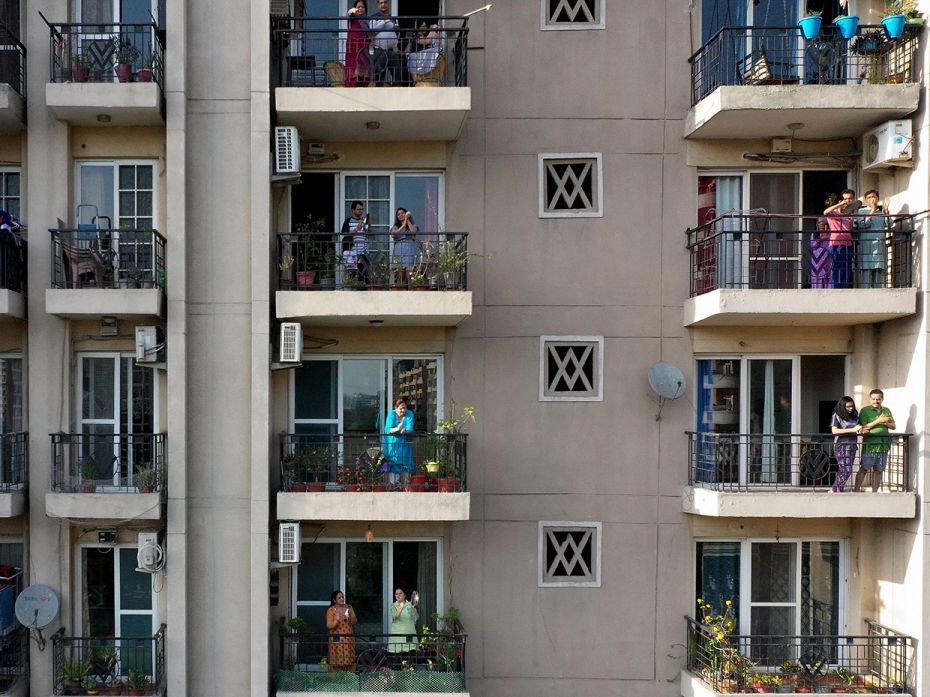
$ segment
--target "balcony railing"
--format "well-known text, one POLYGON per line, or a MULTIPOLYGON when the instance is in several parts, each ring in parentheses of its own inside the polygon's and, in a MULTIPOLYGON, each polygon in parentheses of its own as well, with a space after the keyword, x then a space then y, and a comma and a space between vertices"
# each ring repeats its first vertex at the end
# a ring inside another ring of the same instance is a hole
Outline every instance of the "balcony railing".
POLYGON ((846 231, 824 230, 826 216, 785 215, 749 212, 734 212, 725 214, 695 228, 687 230, 690 261, 690 297, 718 289, 909 288, 914 284, 914 216, 873 216, 879 223, 866 228, 871 216, 828 216, 834 220, 845 220, 846 231), (843 257, 834 257, 835 248, 830 246, 830 237, 838 233, 846 238, 843 257))
POLYGON ((407 17, 390 18, 396 28, 382 31, 372 18, 365 18, 359 26, 349 28, 346 17, 312 18, 291 17, 278 20, 273 28, 272 61, 276 66, 277 86, 346 87, 379 86, 467 86, 467 17, 431 17, 424 20, 407 17))
POLYGON ((63 627, 52 636, 53 648, 53 695, 87 694, 71 676, 81 674, 97 683, 101 689, 108 684, 113 691, 121 684, 124 691, 109 694, 124 694, 127 687, 144 691, 135 694, 155 695, 165 693, 165 653, 166 625, 162 624, 154 636, 144 637, 65 637, 63 627), (134 688, 133 683, 140 685, 134 688))
MULTIPOLYGON (((688 431, 689 485, 724 491, 768 491, 827 488, 833 487, 839 471, 837 452, 845 462, 850 458, 849 449, 834 443, 835 436, 828 434, 697 433, 688 431)), ((890 434, 867 436, 866 447, 887 448, 887 459, 882 481, 882 491, 909 491, 909 434, 890 434)), ((856 470, 863 453, 863 437, 860 437, 856 451, 852 456, 852 471, 856 470)), ((851 476, 845 483, 845 490, 852 490, 853 481, 851 476)))
POLYGON ((28 482, 28 432, 14 432, 10 433, 0 434, 0 492, 7 492, 15 490, 23 490, 28 482))
POLYGON ((25 678, 28 674, 29 636, 29 631, 26 627, 20 626, 11 632, 0 637, 0 694, 6 693, 15 681, 21 677, 25 678))
POLYGON ((421 634, 403 635, 362 634, 330 637, 324 634, 281 634, 281 668, 277 677, 277 690, 282 691, 321 692, 466 692, 465 653, 467 635, 459 632, 448 634, 425 631, 421 634))
POLYGON ((688 671, 701 678, 716 692, 764 692, 785 691, 908 693, 911 688, 911 663, 914 657, 915 639, 866 619, 867 635, 814 634, 810 635, 733 635, 718 639, 720 635, 712 628, 686 616, 688 639, 688 671))
POLYGON ((139 81, 144 82, 154 82, 163 88, 164 68, 164 50, 157 25, 153 23, 109 23, 103 24, 81 23, 50 23, 46 20, 50 30, 50 82, 106 83, 139 81))
POLYGON ((467 262, 471 255, 467 249, 467 233, 419 233, 412 238, 396 240, 388 233, 371 233, 364 236, 329 232, 297 232, 278 234, 279 289, 284 290, 361 290, 369 289, 465 290, 467 286, 467 262))
POLYGON ((147 493, 165 490, 166 478, 166 433, 121 433, 77 434, 57 433, 50 435, 52 452, 52 490, 58 492, 101 493, 147 493))
POLYGON ((0 83, 6 83, 23 98, 26 93, 26 48, 19 40, 4 24, 0 22, 0 83))
POLYGON ((690 58, 692 81, 692 106, 721 86, 791 84, 840 85, 904 83, 917 81, 915 56, 918 46, 920 27, 908 25, 901 39, 888 40, 882 26, 860 25, 858 35, 850 40, 843 39, 833 25, 824 25, 819 37, 813 41, 806 41, 797 26, 731 27, 722 28, 690 58))
POLYGON ((165 287, 165 238, 155 230, 97 229, 80 229, 76 230, 51 230, 51 282, 53 288, 101 288, 116 289, 165 287))
POLYGON ((445 493, 466 491, 466 451, 467 433, 420 433, 400 435, 353 433, 330 435, 282 433, 280 437, 281 491, 436 491, 445 493))

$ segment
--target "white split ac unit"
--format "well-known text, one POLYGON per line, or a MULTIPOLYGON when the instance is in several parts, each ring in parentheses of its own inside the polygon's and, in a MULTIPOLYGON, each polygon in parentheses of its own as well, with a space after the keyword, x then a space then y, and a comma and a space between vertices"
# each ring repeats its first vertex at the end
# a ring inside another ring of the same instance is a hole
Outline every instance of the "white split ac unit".
POLYGON ((300 323, 296 322, 286 322, 281 324, 280 331, 280 336, 279 359, 281 363, 299 363, 302 359, 302 347, 303 343, 302 334, 302 327, 300 323))
POLYGON ((293 564, 300 563, 300 522, 281 522, 279 525, 279 538, 278 543, 279 563, 293 564))
POLYGON ((135 329, 135 359, 137 363, 153 363, 157 362, 158 354, 157 347, 158 341, 157 330, 155 326, 137 326, 135 329))
POLYGON ((275 174, 300 174, 300 167, 299 137, 297 128, 292 126, 275 128, 275 174))
POLYGON ((862 170, 868 170, 898 166, 913 167, 913 155, 912 122, 908 119, 889 121, 866 133, 863 138, 862 157, 862 170))

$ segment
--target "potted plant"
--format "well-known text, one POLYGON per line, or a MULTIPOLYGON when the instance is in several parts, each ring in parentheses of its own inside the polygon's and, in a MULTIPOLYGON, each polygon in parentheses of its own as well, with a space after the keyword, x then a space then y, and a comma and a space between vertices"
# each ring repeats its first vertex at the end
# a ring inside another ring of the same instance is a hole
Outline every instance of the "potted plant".
POLYGON ((855 35, 858 27, 859 19, 858 15, 840 15, 835 18, 834 22, 842 38, 846 40, 852 39, 855 35))
POLYGON ((84 678, 81 682, 81 686, 84 691, 87 695, 95 695, 99 694, 99 683, 94 679, 88 676, 84 678))
POLYGON ((863 55, 878 53, 884 50, 886 35, 885 31, 874 29, 869 30, 865 30, 859 34, 851 48, 853 52, 863 55))
POLYGON ((282 479, 282 488, 294 492, 306 491, 306 484, 302 482, 297 482, 296 478, 298 471, 299 459, 297 455, 293 453, 289 453, 283 457, 281 461, 282 479))
POLYGON ((776 688, 776 692, 789 693, 794 692, 798 674, 801 669, 799 664, 790 660, 786 660, 779 668, 782 677, 782 681, 776 688))
POLYGON ((325 490, 331 467, 336 457, 336 453, 327 446, 319 446, 301 452, 299 459, 299 467, 302 473, 302 481, 307 483, 307 491, 316 492, 321 492, 325 490))
POLYGON ((79 489, 80 493, 95 493, 96 487, 92 482, 96 476, 95 465, 93 460, 87 457, 79 459, 79 468, 82 482, 79 489))
POLYGON ((148 679, 146 674, 143 670, 136 668, 131 668, 128 673, 128 681, 129 695, 136 695, 141 696, 146 694, 146 690, 148 686, 148 679))
POLYGON ((130 41, 122 39, 119 35, 115 35, 112 40, 114 45, 114 61, 116 65, 116 74, 119 82, 130 82, 132 78, 132 69, 133 63, 141 56, 140 52, 130 41))
POLYGON ((836 693, 845 693, 854 691, 854 687, 859 677, 854 673, 842 667, 838 667, 831 673, 838 685, 831 690, 836 693))
POLYGON ((410 282, 414 289, 415 290, 429 290, 430 286, 426 275, 422 270, 416 269, 410 274, 410 282))
POLYGON ((150 463, 146 463, 136 470, 134 474, 135 483, 138 489, 139 493, 154 493, 157 482, 157 473, 150 463))
POLYGON ((449 242, 442 245, 436 260, 436 267, 446 289, 458 289, 460 285, 461 272, 464 269, 471 254, 454 243, 449 242))
POLYGON ((820 11, 809 11, 806 15, 797 22, 805 39, 812 41, 817 39, 821 31, 822 19, 820 11))
POLYGON ((310 627, 308 622, 302 618, 298 617, 293 617, 286 622, 287 628, 294 634, 305 634, 309 632, 310 627))
POLYGON ((119 676, 115 676, 106 683, 107 690, 110 695, 122 695, 126 689, 126 685, 119 676))
POLYGON ((88 57, 82 53, 73 53, 71 56, 71 78, 73 82, 82 83, 88 82, 90 70, 90 62, 88 57))
POLYGON ((281 273, 280 280, 285 287, 291 288, 293 283, 293 271, 295 260, 293 256, 286 255, 281 258, 278 266, 281 273))
POLYGON ((463 433, 467 423, 476 423, 476 410, 474 406, 468 405, 463 407, 460 415, 456 415, 456 406, 453 400, 450 410, 450 416, 439 423, 437 433, 442 435, 438 450, 440 466, 440 475, 438 487, 440 493, 453 493, 459 491, 461 484, 460 459, 457 452, 457 443, 460 439, 459 435, 463 433))
POLYGON ((152 82, 154 77, 154 70, 155 56, 150 47, 148 54, 141 65, 136 74, 139 81, 142 82, 152 82))
POLYGON ((311 289, 318 273, 329 268, 329 260, 323 250, 323 240, 319 234, 327 224, 324 218, 314 218, 308 214, 306 221, 297 225, 295 229, 298 233, 305 233, 298 236, 296 242, 295 274, 298 288, 303 289, 311 289))
POLYGON ((904 4, 903 0, 892 0, 886 4, 884 15, 881 22, 889 39, 894 40, 902 37, 907 20, 904 10, 904 4))
POLYGON ((62 680, 67 686, 72 693, 81 689, 82 682, 89 672, 89 666, 84 662, 75 658, 72 658, 63 660, 59 668, 59 674, 62 680))

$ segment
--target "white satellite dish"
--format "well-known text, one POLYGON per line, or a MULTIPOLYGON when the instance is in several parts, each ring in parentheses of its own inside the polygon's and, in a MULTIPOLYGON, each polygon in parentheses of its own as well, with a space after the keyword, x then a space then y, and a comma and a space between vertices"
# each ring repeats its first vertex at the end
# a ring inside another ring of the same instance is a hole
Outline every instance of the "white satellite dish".
POLYGON ((653 364, 648 371, 648 381, 651 389, 659 397, 659 408, 656 415, 656 421, 660 420, 662 411, 665 401, 677 399, 684 395, 686 388, 685 378, 681 370, 673 364, 661 361, 653 364))
POLYGON ((28 587, 20 593, 15 602, 15 614, 20 623, 28 628, 37 629, 45 628, 57 615, 60 605, 57 593, 47 585, 37 584, 28 587))

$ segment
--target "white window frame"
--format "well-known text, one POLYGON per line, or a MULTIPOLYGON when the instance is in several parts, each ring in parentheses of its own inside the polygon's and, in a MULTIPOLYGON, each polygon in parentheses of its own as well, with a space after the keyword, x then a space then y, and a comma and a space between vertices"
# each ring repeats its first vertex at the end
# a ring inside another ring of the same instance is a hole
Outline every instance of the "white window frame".
POLYGON ((604 356, 604 336, 557 336, 549 335, 540 337, 539 350, 539 402, 563 402, 567 401, 592 402, 600 402, 604 400, 603 380, 604 356), (596 343, 598 355, 596 359, 595 369, 597 373, 596 378, 596 394, 591 396, 553 395, 547 395, 546 370, 547 355, 546 346, 547 342, 563 342, 567 343, 576 342, 596 343))
MULTIPOLYGON (((747 538, 731 537, 696 537, 693 544, 692 585, 692 598, 698 598, 697 577, 697 543, 735 542, 740 544, 739 616, 736 634, 751 635, 750 616, 751 606, 751 552, 753 543, 794 543, 796 551, 796 607, 800 608, 801 578, 801 558, 802 542, 839 542, 839 580, 837 613, 838 617, 838 634, 844 635, 848 630, 849 542, 849 538, 819 536, 815 537, 751 537, 747 538)), ((800 635, 801 614, 797 611, 794 635, 800 635)))
POLYGON ((556 31, 602 30, 606 28, 605 20, 606 4, 605 0, 594 0, 597 7, 598 15, 597 21, 592 23, 549 23, 548 18, 548 4, 549 0, 541 0, 540 7, 540 29, 544 31, 556 31))
POLYGON ((603 180, 603 157, 601 152, 573 152, 553 153, 537 153, 538 195, 538 218, 600 218, 604 216, 603 180), (545 188, 546 178, 546 162, 552 160, 576 160, 579 159, 595 159, 594 175, 596 179, 595 185, 596 205, 595 209, 590 211, 546 211, 547 199, 545 188))
MULTIPOLYGON (((22 168, 18 166, 5 166, 0 168, 0 175, 15 174, 19 176, 20 192, 18 197, 19 203, 19 211, 17 217, 24 218, 23 211, 24 198, 22 168)), ((0 209, 9 211, 5 204, 7 199, 11 197, 5 195, 5 191, 0 191, 0 204, 0 209)))
MULTIPOLYGON (((312 356, 304 356, 304 362, 317 361, 337 362, 337 419, 296 419, 296 391, 294 371, 289 371, 288 408, 288 426, 293 433, 297 424, 306 425, 336 425, 338 434, 344 433, 344 402, 343 398, 344 388, 344 374, 343 365, 345 360, 381 360, 388 361, 388 368, 390 372, 390 361, 410 359, 423 360, 435 359, 437 363, 437 423, 444 419, 444 354, 324 354, 312 356)), ((388 373, 388 384, 386 384, 386 400, 388 404, 382 417, 386 415, 394 398, 390 381, 390 373, 388 373)))
POLYGON ((83 625, 84 595, 82 586, 83 580, 83 567, 84 563, 82 550, 86 548, 101 548, 105 547, 112 550, 114 562, 115 589, 114 606, 114 632, 116 637, 120 637, 121 629, 121 614, 132 615, 145 615, 151 612, 152 622, 151 634, 153 638, 159 628, 159 615, 158 598, 159 594, 152 589, 151 593, 152 607, 150 611, 140 610, 122 610, 120 602, 120 570, 118 550, 123 549, 138 550, 138 543, 121 543, 105 546, 91 542, 82 542, 75 545, 74 581, 75 585, 75 594, 73 626, 78 628, 78 636, 84 636, 85 629, 83 625))
MULTIPOLYGON (((111 18, 111 22, 115 24, 121 23, 121 5, 120 0, 113 0, 112 4, 113 10, 111 18)), ((74 4, 75 22, 82 23, 82 0, 73 0, 74 4)), ((149 4, 151 14, 158 19, 158 4, 157 0, 151 0, 149 4)))
MULTIPOLYGON (((399 176, 436 176, 439 182, 438 189, 437 216, 439 230, 433 231, 422 230, 423 233, 435 233, 444 231, 445 223, 445 170, 426 169, 422 170, 340 170, 331 173, 338 174, 338 185, 336 193, 335 209, 336 213, 334 219, 338 229, 334 232, 339 232, 346 215, 344 208, 345 201, 351 200, 346 196, 346 177, 362 176, 369 177, 389 177, 389 198, 391 218, 386 222, 388 229, 394 225, 394 215, 396 208, 405 204, 396 200, 395 180, 399 176)), ((423 211, 412 210, 414 220, 423 220, 423 211)), ((380 221, 375 221, 377 225, 385 225, 380 221)))
MULTIPOLYGON (((74 161, 74 191, 76 206, 82 201, 81 188, 81 166, 110 166, 113 170, 113 203, 114 207, 112 224, 113 230, 118 230, 120 214, 119 207, 119 166, 142 166, 147 165, 152 167, 152 230, 159 230, 159 192, 158 188, 159 168, 159 160, 155 159, 83 159, 74 161)), ((75 226, 79 222, 75 220, 75 226)), ((141 217, 137 215, 133 217, 141 217)))
POLYGON ((538 545, 537 556, 538 565, 537 585, 541 588, 570 588, 601 587, 602 578, 603 527, 601 522, 591 521, 562 521, 544 520, 538 522, 537 533, 537 541, 538 545), (595 529, 595 540, 593 544, 593 568, 594 579, 585 581, 572 581, 568 580, 550 581, 545 580, 546 569, 545 558, 546 536, 546 529, 551 527, 568 528, 575 527, 595 529))
MULTIPOLYGON (((391 536, 393 537, 376 538, 375 543, 388 543, 384 562, 383 579, 385 591, 389 598, 393 599, 393 542, 433 542, 437 543, 436 573, 437 595, 436 612, 440 614, 444 612, 444 598, 446 590, 444 576, 444 550, 442 537, 425 536, 409 537, 391 536)), ((339 588, 344 590, 346 586, 346 544, 350 542, 357 543, 367 543, 364 537, 315 537, 301 533, 300 544, 325 543, 339 545, 339 588)), ((301 565, 296 565, 292 570, 290 585, 290 617, 297 616, 297 607, 329 607, 329 599, 317 601, 297 601, 297 576, 301 565)), ((390 625, 390 601, 384 603, 382 613, 382 625, 386 629, 384 633, 388 633, 390 625)), ((351 597, 347 600, 351 605, 351 597)))

